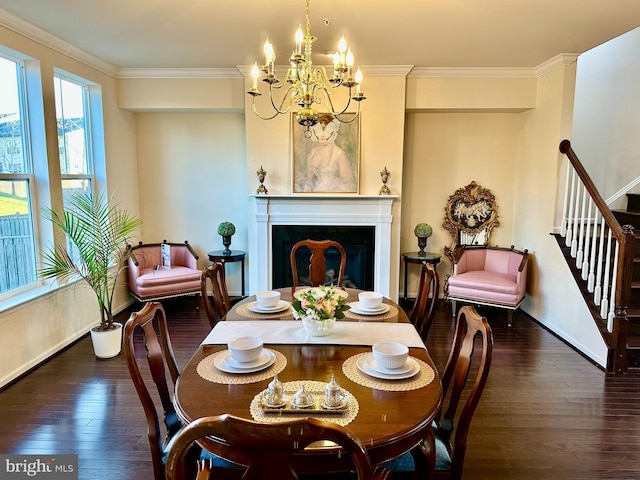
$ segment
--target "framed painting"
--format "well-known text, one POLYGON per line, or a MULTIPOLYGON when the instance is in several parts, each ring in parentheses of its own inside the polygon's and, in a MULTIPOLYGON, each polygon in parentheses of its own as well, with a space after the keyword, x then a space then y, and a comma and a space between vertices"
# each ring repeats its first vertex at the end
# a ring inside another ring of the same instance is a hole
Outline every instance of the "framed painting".
MULTIPOLYGON (((318 123, 309 129, 309 134, 305 136, 305 128, 299 125, 295 120, 295 112, 291 117, 292 131, 292 193, 358 193, 359 180, 360 148, 360 116, 350 123, 340 122, 334 115, 327 113, 320 113, 318 123)), ((353 113, 345 113, 345 118, 352 118, 353 113)))

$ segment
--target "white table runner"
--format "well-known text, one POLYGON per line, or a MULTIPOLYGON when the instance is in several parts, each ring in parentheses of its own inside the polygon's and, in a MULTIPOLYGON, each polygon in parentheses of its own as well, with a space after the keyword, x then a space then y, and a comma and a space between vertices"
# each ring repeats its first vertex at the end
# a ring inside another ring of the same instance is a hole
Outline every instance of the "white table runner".
POLYGON ((265 320, 257 321, 219 321, 201 344, 226 344, 232 339, 239 336, 253 335, 262 338, 265 344, 323 344, 356 345, 370 346, 380 341, 393 341, 401 343, 409 347, 425 348, 423 341, 412 324, 408 323, 366 322, 355 322, 337 321, 332 333, 324 337, 316 337, 308 335, 302 325, 301 321, 265 320))

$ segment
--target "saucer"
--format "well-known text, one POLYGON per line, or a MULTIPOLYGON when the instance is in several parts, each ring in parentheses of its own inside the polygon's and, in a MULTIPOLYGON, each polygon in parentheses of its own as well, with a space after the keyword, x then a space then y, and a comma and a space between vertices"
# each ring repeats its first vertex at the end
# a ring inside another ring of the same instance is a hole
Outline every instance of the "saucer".
POLYGON ((276 358, 275 354, 271 351, 264 348, 262 353, 258 359, 252 362, 238 362, 232 359, 229 354, 228 351, 216 356, 214 360, 214 366, 221 371, 228 373, 253 373, 264 369, 270 366, 275 362, 276 358))
POLYGON ((289 401, 289 400, 288 396, 284 395, 283 396, 281 402, 277 404, 269 404, 267 399, 268 395, 265 393, 261 399, 261 403, 263 407, 270 408, 281 408, 285 406, 289 401))
POLYGON ((367 365, 367 359, 369 355, 363 355, 357 359, 356 364, 357 367, 361 372, 378 379, 393 380, 399 380, 412 377, 420 372, 420 365, 414 360, 410 358, 411 362, 408 361, 412 366, 411 370, 402 374, 391 374, 378 372, 367 365))
POLYGON ((365 309, 360 306, 360 302, 355 301, 351 305, 351 312, 362 315, 378 315, 386 313, 390 310, 390 306, 387 304, 383 304, 375 309, 365 309))
POLYGON ((280 300, 275 306, 271 307, 264 307, 258 304, 258 302, 252 302, 247 305, 247 309, 255 313, 275 313, 283 311, 290 307, 290 303, 284 300, 280 300))
MULTIPOLYGON (((301 294, 312 288, 316 288, 314 287, 306 287, 308 288, 303 288, 295 291, 293 295, 296 300, 300 300, 301 294)), ((340 298, 343 299, 347 298, 349 294, 344 290, 334 287, 336 291, 336 295, 340 298)))
POLYGON ((413 370, 414 368, 415 361, 409 357, 406 363, 400 367, 395 369, 390 369, 377 364, 373 354, 364 357, 366 358, 365 364, 371 369, 379 373, 391 375, 401 375, 409 372, 413 370))
POLYGON ((349 400, 347 395, 345 395, 342 401, 338 405, 334 406, 330 406, 326 404, 326 399, 321 400, 320 404, 321 408, 322 408, 326 410, 342 410, 346 408, 348 406, 349 400))

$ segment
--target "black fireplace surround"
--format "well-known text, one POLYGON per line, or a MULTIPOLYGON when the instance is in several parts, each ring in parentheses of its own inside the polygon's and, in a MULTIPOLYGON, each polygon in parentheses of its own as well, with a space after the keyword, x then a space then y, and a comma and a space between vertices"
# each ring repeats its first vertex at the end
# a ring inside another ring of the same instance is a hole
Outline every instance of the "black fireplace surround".
MULTIPOLYGON (((345 250, 347 257, 344 276, 344 287, 356 288, 366 290, 373 290, 374 281, 375 243, 375 226, 278 225, 272 225, 272 288, 279 288, 291 286, 293 281, 290 256, 293 245, 303 239, 322 240, 329 239, 340 243, 345 250)), ((298 269, 298 275, 300 279, 308 277, 309 258, 310 252, 307 248, 300 248, 296 254, 296 261, 298 269)), ((337 249, 331 248, 325 252, 327 271, 334 270, 336 282, 340 260, 340 255, 337 249)), ((331 283, 333 277, 329 276, 326 283, 331 283)))

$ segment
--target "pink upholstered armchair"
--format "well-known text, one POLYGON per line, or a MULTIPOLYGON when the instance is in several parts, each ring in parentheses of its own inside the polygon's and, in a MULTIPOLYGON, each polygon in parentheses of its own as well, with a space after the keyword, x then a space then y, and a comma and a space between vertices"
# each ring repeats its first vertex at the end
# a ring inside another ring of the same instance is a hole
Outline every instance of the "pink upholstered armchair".
POLYGON ((168 243, 165 239, 162 243, 148 244, 140 243, 136 246, 131 247, 131 254, 128 261, 128 272, 129 290, 136 299, 143 302, 156 301, 180 296, 193 295, 197 297, 200 293, 200 283, 201 272, 198 268, 197 262, 199 257, 186 240, 184 244, 174 243, 168 243), (170 268, 163 268, 162 245, 169 245, 169 253, 168 257, 170 268))
POLYGON ((515 250, 512 245, 510 249, 505 248, 482 246, 466 246, 455 249, 453 274, 449 277, 447 287, 447 297, 452 303, 453 316, 456 316, 456 306, 457 302, 502 308, 508 310, 508 325, 512 324, 513 313, 521 304, 526 294, 527 269, 528 255, 527 250, 521 251, 515 250))

